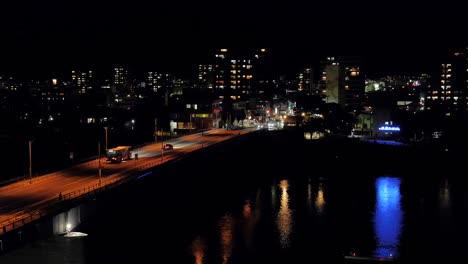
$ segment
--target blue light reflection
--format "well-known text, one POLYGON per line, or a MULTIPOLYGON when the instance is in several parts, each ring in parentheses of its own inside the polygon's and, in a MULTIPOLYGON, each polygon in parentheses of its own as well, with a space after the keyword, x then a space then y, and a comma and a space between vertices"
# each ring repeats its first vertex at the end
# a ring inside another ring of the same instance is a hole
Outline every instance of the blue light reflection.
POLYGON ((400 188, 400 178, 381 177, 377 179, 375 185, 377 192, 377 196, 375 210, 374 226, 377 243, 374 253, 375 257, 393 257, 397 255, 402 225, 403 212, 402 212, 400 204, 401 199, 400 188))

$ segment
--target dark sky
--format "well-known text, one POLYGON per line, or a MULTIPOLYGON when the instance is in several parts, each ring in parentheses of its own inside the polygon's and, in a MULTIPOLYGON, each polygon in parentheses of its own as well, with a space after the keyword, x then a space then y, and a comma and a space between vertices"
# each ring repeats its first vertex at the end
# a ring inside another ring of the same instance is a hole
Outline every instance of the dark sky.
POLYGON ((94 66, 104 68, 120 63, 129 64, 136 69, 177 71, 186 76, 195 69, 196 64, 207 60, 210 48, 225 47, 266 47, 271 49, 276 71, 294 75, 299 67, 314 65, 322 55, 356 55, 364 57, 368 74, 400 73, 407 71, 427 71, 436 66, 439 57, 458 47, 463 48, 467 43, 468 21, 462 13, 463 8, 459 8, 423 2, 410 6, 396 2, 379 2, 369 6, 358 2, 345 4, 335 2, 327 4, 310 2, 305 5, 282 3, 278 6, 271 3, 257 4, 237 2, 235 6, 226 6, 222 3, 207 4, 175 2, 167 3, 139 4, 133 1, 126 3, 98 3, 76 2, 59 5, 37 1, 33 4, 17 3, 13 6, 3 5, 0 28, 0 72, 33 77, 67 74, 71 68, 94 66))

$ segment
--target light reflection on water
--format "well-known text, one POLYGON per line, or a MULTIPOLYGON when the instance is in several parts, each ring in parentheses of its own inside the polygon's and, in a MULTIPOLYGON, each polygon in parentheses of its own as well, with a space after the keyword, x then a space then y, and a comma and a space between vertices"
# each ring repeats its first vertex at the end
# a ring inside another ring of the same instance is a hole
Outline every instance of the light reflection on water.
POLYGON ((227 264, 232 254, 233 240, 233 219, 231 215, 227 214, 220 218, 219 225, 220 240, 221 246, 221 251, 220 253, 222 258, 222 262, 223 264, 227 264))
POLYGON ((377 244, 374 253, 375 257, 389 257, 397 255, 402 225, 403 214, 400 203, 401 199, 400 188, 400 178, 381 177, 376 180, 375 185, 377 196, 375 207, 374 224, 376 240, 377 244))
POLYGON ((310 181, 310 178, 307 185, 307 208, 309 211, 312 210, 312 185, 310 181))
POLYGON ((277 225, 279 233, 280 244, 284 248, 290 247, 291 242, 290 237, 292 231, 293 219, 293 213, 289 206, 289 200, 290 200, 288 192, 288 186, 289 188, 288 180, 282 180, 280 183, 281 195, 280 202, 280 206, 277 217, 277 225))
POLYGON ((205 249, 206 247, 204 241, 199 237, 197 237, 192 243, 192 251, 193 255, 195 258, 195 264, 203 264, 204 262, 205 249))
POLYGON ((324 196, 324 190, 323 183, 320 182, 318 186, 318 190, 317 195, 315 201, 315 205, 318 215, 322 215, 324 212, 325 206, 326 204, 324 196))
POLYGON ((449 184, 448 179, 445 179, 443 183, 444 184, 441 184, 439 192, 439 199, 440 207, 443 209, 447 209, 451 207, 450 189, 450 185, 449 184))
MULTIPOLYGON (((135 255, 150 257, 157 253, 173 256, 171 249, 182 257, 171 263, 271 263, 277 260, 280 263, 309 263, 316 262, 317 256, 325 249, 323 256, 329 257, 328 247, 323 238, 337 241, 330 247, 355 248, 360 252, 378 257, 389 257, 390 255, 419 254, 416 250, 426 251, 425 247, 413 243, 429 232, 424 225, 438 224, 441 231, 430 235, 422 245, 432 247, 444 244, 447 248, 441 254, 445 255, 449 252, 463 254, 452 249, 456 244, 446 229, 452 228, 465 237, 466 232, 453 217, 459 212, 455 206, 460 193, 455 184, 446 180, 433 182, 422 197, 434 197, 427 200, 426 210, 434 214, 418 214, 420 194, 415 192, 415 188, 406 188, 410 182, 405 178, 405 188, 401 189, 403 179, 390 177, 379 177, 373 182, 353 182, 350 188, 336 188, 343 182, 311 180, 283 180, 258 187, 257 191, 235 199, 233 207, 222 207, 222 213, 209 213, 201 224, 189 230, 190 240, 179 244, 169 243, 161 248, 142 252, 139 245, 144 243, 143 239, 125 247, 126 250, 110 250, 105 253, 93 246, 108 243, 113 247, 117 246, 110 238, 98 233, 102 228, 95 229, 83 240, 68 240, 57 238, 1 256, 0 263, 99 263, 100 256, 110 257, 114 260, 124 257, 131 258, 135 255), (58 256, 66 256, 73 261, 64 262, 58 256), (292 256, 300 256, 301 260, 289 261, 292 256), (352 232, 346 232, 350 223, 354 228, 352 232), (356 210, 348 210, 350 204, 356 205, 356 210), (409 213, 414 219, 403 217, 409 213), (343 221, 336 220, 343 215, 343 221), (340 229, 345 231, 336 235, 340 229)), ((166 229, 176 229, 186 222, 179 221, 166 229)), ((167 237, 172 237, 170 230, 167 237)))

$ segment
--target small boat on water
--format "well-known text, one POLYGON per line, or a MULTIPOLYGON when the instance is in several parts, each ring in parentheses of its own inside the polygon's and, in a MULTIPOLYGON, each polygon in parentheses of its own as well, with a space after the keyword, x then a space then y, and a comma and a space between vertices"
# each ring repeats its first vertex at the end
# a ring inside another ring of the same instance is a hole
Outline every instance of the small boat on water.
POLYGON ((358 256, 355 254, 350 254, 352 255, 348 255, 344 256, 346 264, 347 263, 377 263, 381 262, 394 263, 396 262, 396 259, 392 256, 388 257, 384 257, 364 256, 358 256))

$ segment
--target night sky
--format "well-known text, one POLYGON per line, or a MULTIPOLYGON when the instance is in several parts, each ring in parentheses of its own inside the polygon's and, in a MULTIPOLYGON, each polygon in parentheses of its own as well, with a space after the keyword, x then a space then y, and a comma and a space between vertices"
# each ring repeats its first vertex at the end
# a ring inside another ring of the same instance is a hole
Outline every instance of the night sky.
POLYGON ((138 4, 134 2, 125 4, 113 3, 90 3, 80 2, 64 5, 38 3, 30 4, 18 3, 13 6, 3 6, 0 27, 1 39, 0 48, 0 72, 18 76, 35 78, 67 75, 70 69, 91 67, 106 69, 115 64, 128 64, 138 71, 149 70, 171 71, 187 77, 195 73, 196 65, 207 61, 210 49, 222 47, 234 48, 239 47, 267 48, 271 50, 276 72, 292 76, 296 75, 300 67, 313 66, 321 56, 352 55, 364 56, 367 75, 429 71, 438 65, 438 58, 457 48, 463 48, 468 44, 466 30, 468 23, 460 8, 428 4, 424 2, 415 6, 380 1, 373 6, 344 4, 337 2, 329 3, 310 3, 306 6, 287 4, 275 5, 270 3, 260 4, 237 2, 235 6, 225 6, 220 3, 205 4, 195 3, 138 4))

